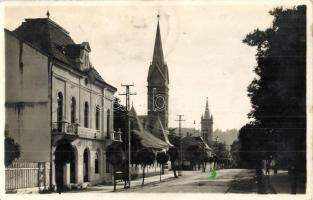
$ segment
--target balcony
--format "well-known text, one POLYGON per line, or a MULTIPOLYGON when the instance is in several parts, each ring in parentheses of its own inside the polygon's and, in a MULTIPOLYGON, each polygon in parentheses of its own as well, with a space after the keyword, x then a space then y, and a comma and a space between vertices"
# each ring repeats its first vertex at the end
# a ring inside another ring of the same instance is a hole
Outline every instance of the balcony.
POLYGON ((66 121, 61 121, 57 122, 54 122, 52 125, 52 130, 53 132, 57 132, 61 133, 77 135, 78 133, 78 124, 72 124, 66 121))
POLYGON ((54 137, 53 138, 53 145, 55 145, 59 140, 64 139, 68 140, 70 142, 74 141, 77 137, 78 139, 78 124, 72 124, 66 121, 58 121, 60 122, 56 122, 52 123, 52 133, 54 137))

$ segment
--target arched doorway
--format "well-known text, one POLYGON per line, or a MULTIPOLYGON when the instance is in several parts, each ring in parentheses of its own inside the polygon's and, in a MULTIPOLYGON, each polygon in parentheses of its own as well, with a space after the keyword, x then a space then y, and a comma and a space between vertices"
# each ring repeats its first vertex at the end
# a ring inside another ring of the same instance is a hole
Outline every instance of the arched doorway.
POLYGON ((89 182, 89 171, 90 171, 89 167, 90 153, 88 149, 87 148, 84 150, 83 159, 83 172, 84 182, 89 182))
POLYGON ((61 191, 63 190, 64 180, 64 167, 67 163, 75 162, 75 150, 68 140, 62 139, 57 144, 56 149, 54 154, 55 158, 54 162, 55 164, 55 179, 57 186, 58 190, 61 191))
POLYGON ((74 146, 74 154, 75 158, 71 160, 73 161, 70 162, 70 183, 77 183, 77 165, 78 159, 77 150, 74 146))

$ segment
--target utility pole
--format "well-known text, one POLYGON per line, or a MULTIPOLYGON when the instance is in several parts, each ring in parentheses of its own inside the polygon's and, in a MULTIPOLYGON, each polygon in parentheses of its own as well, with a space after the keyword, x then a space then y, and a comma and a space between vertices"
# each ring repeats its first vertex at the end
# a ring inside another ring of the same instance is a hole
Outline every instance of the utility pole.
POLYGON ((130 112, 129 114, 130 108, 130 95, 136 95, 136 93, 131 93, 130 91, 130 87, 135 85, 133 84, 122 84, 120 85, 126 88, 126 92, 125 93, 121 93, 118 95, 125 95, 126 97, 126 104, 127 118, 128 142, 128 176, 129 180, 128 185, 129 189, 131 185, 131 151, 131 141, 130 124, 130 112))
POLYGON ((182 176, 182 159, 183 161, 182 154, 183 156, 182 151, 182 141, 181 126, 181 122, 186 120, 182 120, 182 116, 184 115, 176 115, 180 118, 178 120, 174 120, 179 122, 179 129, 180 145, 180 162, 179 166, 180 165, 179 167, 178 176, 182 176))

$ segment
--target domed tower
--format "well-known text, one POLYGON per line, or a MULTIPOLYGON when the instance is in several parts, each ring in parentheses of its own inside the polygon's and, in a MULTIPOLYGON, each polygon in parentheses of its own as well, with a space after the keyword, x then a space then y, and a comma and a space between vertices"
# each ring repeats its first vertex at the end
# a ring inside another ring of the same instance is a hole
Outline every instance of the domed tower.
POLYGON ((164 60, 160 30, 159 19, 159 14, 158 19, 154 49, 152 61, 149 67, 148 78, 147 77, 148 87, 147 85, 148 91, 148 128, 151 132, 159 117, 161 122, 164 129, 167 130, 168 128, 168 97, 169 87, 168 89, 169 82, 168 67, 164 60))
POLYGON ((208 97, 206 100, 206 105, 204 115, 202 115, 201 120, 201 134, 203 138, 203 139, 207 144, 211 144, 212 143, 213 131, 213 116, 211 115, 210 114, 208 103, 208 97))

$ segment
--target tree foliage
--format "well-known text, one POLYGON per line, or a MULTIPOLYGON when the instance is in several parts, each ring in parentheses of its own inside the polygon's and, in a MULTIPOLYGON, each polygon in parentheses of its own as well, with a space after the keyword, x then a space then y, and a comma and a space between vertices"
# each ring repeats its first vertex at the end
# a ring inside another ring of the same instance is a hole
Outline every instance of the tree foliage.
POLYGON ((75 158, 74 149, 70 142, 69 142, 66 140, 60 140, 58 143, 57 147, 54 154, 55 156, 55 164, 62 166, 67 163, 68 163, 72 162, 75 158))
POLYGON ((5 165, 6 167, 12 164, 12 162, 20 157, 20 148, 19 144, 14 141, 15 140, 10 137, 5 137, 5 165))
POLYGON ((166 164, 168 162, 169 158, 168 154, 166 152, 162 151, 163 152, 158 152, 156 158, 157 162, 160 164, 166 164))
POLYGON ((138 151, 138 157, 140 161, 140 163, 142 166, 143 173, 142 178, 143 178, 142 181, 142 185, 144 185, 145 173, 145 167, 148 165, 153 165, 156 158, 155 154, 152 149, 148 148, 143 148, 139 150, 138 151))
POLYGON ((300 168, 305 169, 306 131, 306 6, 298 6, 291 9, 276 8, 270 12, 274 19, 271 27, 263 31, 258 29, 247 35, 243 42, 250 46, 256 47, 257 52, 256 57, 257 64, 254 68, 256 77, 248 87, 248 95, 251 101, 252 109, 248 115, 253 121, 241 128, 239 138, 241 144, 242 158, 254 164, 260 162, 255 159, 266 159, 270 156, 276 156, 277 152, 289 152, 282 156, 289 161, 291 165, 296 165, 300 168))
POLYGON ((113 166, 115 169, 120 168, 125 159, 125 153, 121 145, 116 143, 112 143, 112 144, 108 146, 106 151, 106 155, 108 159, 108 162, 113 165, 113 166))

